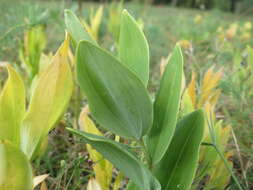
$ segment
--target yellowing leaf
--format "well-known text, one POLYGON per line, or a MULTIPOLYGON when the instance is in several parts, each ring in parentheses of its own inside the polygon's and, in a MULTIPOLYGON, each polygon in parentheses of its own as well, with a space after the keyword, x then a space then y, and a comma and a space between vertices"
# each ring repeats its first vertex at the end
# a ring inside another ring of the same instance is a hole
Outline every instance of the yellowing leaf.
POLYGON ((0 189, 3 190, 32 190, 33 188, 32 175, 32 170, 29 162, 27 158, 22 151, 21 151, 14 145, 6 141, 0 141, 0 189))
POLYGON ((97 181, 94 179, 90 179, 88 182, 87 190, 102 190, 99 185, 97 181))
POLYGON ((73 85, 71 69, 68 60, 68 54, 69 46, 67 38, 55 55, 52 62, 44 72, 39 75, 36 88, 33 93, 29 107, 24 119, 22 126, 22 131, 21 148, 30 159, 35 152, 36 148, 42 143, 42 141, 47 134, 55 125, 65 110, 70 99, 73 85))
POLYGON ((221 92, 221 90, 219 89, 214 91, 213 91, 212 95, 209 100, 210 104, 214 106, 215 106, 220 96, 221 92))
MULTIPOLYGON (((218 160, 213 167, 214 169, 210 176, 211 176, 208 182, 208 186, 206 187, 210 187, 212 189, 222 190, 226 189, 227 186, 230 180, 231 175, 227 168, 222 160, 218 160)), ((232 169, 233 164, 230 160, 228 163, 232 169)))
MULTIPOLYGON (((87 149, 92 160, 94 164, 93 167, 93 169, 95 173, 95 177, 97 181, 100 185, 102 189, 103 190, 108 190, 110 186, 111 182, 113 169, 113 165, 108 161, 103 158, 103 156, 94 149, 90 146, 92 145, 87 144, 87 149)), ((93 122, 89 117, 87 114, 88 114, 88 109, 86 108, 84 108, 80 115, 79 120, 79 124, 82 130, 89 133, 97 135, 102 136, 102 133, 98 130, 93 122)))
POLYGON ((214 73, 213 68, 210 68, 205 74, 202 83, 201 94, 200 101, 198 103, 198 107, 202 107, 201 106, 206 103, 205 102, 209 101, 210 97, 212 97, 213 90, 217 87, 222 75, 222 71, 217 71, 219 72, 214 73))
POLYGON ((196 73, 194 72, 192 72, 192 76, 191 81, 188 86, 187 91, 192 101, 193 106, 196 107, 196 73))
POLYGON ((33 186, 34 188, 45 180, 49 175, 48 174, 44 174, 44 175, 37 176, 33 178, 33 183, 34 185, 33 186))
POLYGON ((0 139, 8 140, 17 145, 19 145, 20 137, 20 130, 21 122, 25 113, 25 87, 21 77, 19 75, 9 64, 7 67, 9 76, 7 81, 3 89, 2 90, 0 97, 0 139))
POLYGON ((97 41, 98 39, 99 28, 101 23, 103 12, 103 6, 100 6, 96 12, 94 16, 93 12, 93 8, 90 14, 90 21, 89 19, 90 25, 86 22, 84 21, 83 23, 85 28, 90 35, 91 36, 97 41))
POLYGON ((42 182, 40 189, 41 190, 48 190, 47 186, 45 182, 42 182))

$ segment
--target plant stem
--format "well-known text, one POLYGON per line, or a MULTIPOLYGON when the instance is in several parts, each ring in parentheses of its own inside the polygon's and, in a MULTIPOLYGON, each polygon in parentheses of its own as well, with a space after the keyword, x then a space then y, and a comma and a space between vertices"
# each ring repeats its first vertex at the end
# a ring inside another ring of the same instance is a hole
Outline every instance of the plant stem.
POLYGON ((143 150, 144 154, 144 158, 147 162, 148 168, 151 169, 152 169, 152 162, 149 155, 148 151, 142 138, 139 142, 139 143, 141 146, 143 150))

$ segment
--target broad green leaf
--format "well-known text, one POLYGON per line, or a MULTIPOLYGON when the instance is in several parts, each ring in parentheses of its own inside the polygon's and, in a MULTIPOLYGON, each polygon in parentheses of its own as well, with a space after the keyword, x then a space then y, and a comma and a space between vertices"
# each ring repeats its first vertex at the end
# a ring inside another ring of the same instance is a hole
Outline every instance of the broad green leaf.
POLYGON ((65 110, 69 101, 71 96, 73 83, 71 70, 70 66, 68 62, 68 50, 69 48, 68 41, 67 38, 59 49, 53 59, 51 64, 40 74, 37 83, 37 85, 32 95, 31 100, 29 107, 22 124, 22 134, 21 145, 22 149, 27 156, 31 159, 37 147, 40 147, 40 145, 45 138, 47 134, 55 125, 65 110))
POLYGON ((110 54, 86 41, 82 41, 79 45, 77 52, 77 76, 80 87, 84 92, 88 100, 89 106, 92 114, 98 123, 103 127, 123 137, 139 139, 148 132, 152 122, 152 103, 143 83, 130 71, 125 67, 115 58, 110 54))
POLYGON ((160 190, 160 185, 158 181, 154 178, 149 170, 138 160, 134 154, 127 149, 124 145, 104 137, 99 136, 90 134, 85 132, 81 132, 77 130, 69 128, 68 129, 69 131, 77 135, 82 137, 85 142, 90 144, 92 146, 99 152, 124 174, 124 175, 128 177, 137 185, 142 189, 149 190, 160 190))
POLYGON ((171 143, 166 153, 162 159, 156 167, 155 166, 154 172, 161 184, 163 190, 173 190, 177 189, 184 190, 188 190, 191 185, 197 168, 198 162, 200 144, 202 140, 204 127, 204 114, 200 109, 186 116, 178 123, 176 131, 171 143))
POLYGON ((121 25, 120 29, 119 46, 119 57, 122 63, 139 77, 144 84, 146 86, 147 86, 149 78, 149 49, 147 41, 142 31, 139 27, 138 23, 134 20, 126 10, 124 10, 121 16, 121 25))
POLYGON ((6 141, 0 141, 0 189, 3 190, 32 190, 33 188, 33 183, 32 170, 29 162, 27 158, 22 151, 17 148, 17 147, 6 141))
POLYGON ((132 181, 129 181, 128 186, 127 184, 126 190, 141 190, 139 187, 138 189, 138 185, 137 187, 132 181))
POLYGON ((75 45, 77 45, 80 41, 85 40, 86 40, 94 44, 98 44, 96 42, 89 34, 85 29, 83 25, 74 13, 69 10, 65 10, 65 22, 68 33, 70 34, 73 40, 75 45))
POLYGON ((180 46, 176 46, 171 57, 170 56, 169 62, 166 67, 161 81, 160 88, 157 94, 154 105, 154 120, 152 128, 149 133, 147 140, 147 143, 153 164, 155 164, 159 162, 165 153, 170 143, 173 136, 176 124, 178 111, 179 110, 180 96, 182 80, 183 66, 183 59, 181 51, 180 46))
POLYGON ((0 139, 8 140, 17 145, 19 145, 20 137, 20 130, 21 122, 25 113, 25 87, 21 77, 19 75, 9 64, 7 67, 9 76, 7 81, 3 89, 2 90, 0 97, 0 139))

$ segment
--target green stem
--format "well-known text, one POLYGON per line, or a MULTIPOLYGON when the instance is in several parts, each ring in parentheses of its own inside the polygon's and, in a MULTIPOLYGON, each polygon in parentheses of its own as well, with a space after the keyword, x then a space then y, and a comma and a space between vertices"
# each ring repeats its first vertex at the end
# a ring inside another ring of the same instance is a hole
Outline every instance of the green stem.
POLYGON ((150 158, 149 153, 146 146, 145 145, 144 141, 143 140, 142 138, 139 142, 139 143, 142 148, 144 152, 144 158, 147 162, 148 168, 151 169, 152 169, 152 162, 150 158))

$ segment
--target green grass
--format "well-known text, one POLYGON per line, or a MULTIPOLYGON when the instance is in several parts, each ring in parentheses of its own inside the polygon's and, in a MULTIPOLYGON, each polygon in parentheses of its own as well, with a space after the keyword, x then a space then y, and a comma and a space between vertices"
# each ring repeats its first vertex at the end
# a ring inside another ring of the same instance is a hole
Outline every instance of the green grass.
MULTIPOLYGON (((150 45, 150 52, 152 72, 150 86, 150 90, 157 88, 157 80, 159 77, 159 64, 162 57, 167 57, 176 43, 180 40, 187 40, 191 42, 194 51, 185 50, 185 69, 186 79, 189 79, 191 71, 196 70, 199 75, 203 75, 204 71, 211 66, 215 66, 219 68, 223 67, 225 72, 224 81, 230 79, 233 68, 233 58, 235 51, 243 51, 247 45, 253 45, 253 37, 247 41, 241 41, 237 38, 232 39, 228 44, 222 48, 217 47, 217 29, 221 26, 226 29, 231 24, 235 22, 242 27, 245 21, 252 21, 253 17, 248 17, 226 13, 215 10, 205 12, 203 11, 169 7, 163 6, 145 6, 138 4, 126 4, 125 7, 137 18, 141 18, 144 23, 144 31, 150 45), (193 21, 196 15, 202 15, 203 19, 202 24, 197 24, 193 21)), ((21 1, 15 2, 13 1, 1 0, 0 5, 0 61, 8 61, 19 65, 18 51, 23 39, 23 33, 25 29, 37 24, 46 24, 47 42, 46 52, 55 52, 55 51, 64 38, 64 24, 63 11, 65 7, 77 11, 77 5, 64 3, 66 1, 21 1)), ((47 173, 51 174, 47 181, 50 189, 58 190, 63 189, 74 190, 83 189, 89 176, 92 175, 85 146, 72 136, 65 131, 63 127, 71 125, 70 118, 73 116, 65 115, 64 119, 65 123, 60 125, 56 130, 52 131, 49 137, 49 145, 47 150, 42 158, 34 163, 35 173, 36 175, 47 173)), ((252 100, 247 100, 248 104, 245 109, 238 112, 236 106, 240 105, 241 101, 231 97, 231 92, 223 95, 218 107, 219 114, 226 115, 225 122, 231 124, 237 136, 243 158, 247 166, 253 163, 253 155, 252 148, 253 132, 252 128, 253 118, 248 116, 253 113, 252 109, 252 100)), ((113 39, 107 32, 108 4, 105 4, 105 10, 100 33, 100 44, 109 49, 113 46, 113 39)), ((86 3, 83 6, 82 17, 87 18, 90 7, 98 7, 100 4, 86 3)), ((253 167, 248 167, 247 172, 249 185, 253 186, 253 167)), ((237 156, 234 157, 235 167, 240 168, 237 156)), ((237 176, 242 179, 240 169, 238 169, 237 176)), ((232 181, 231 188, 236 189, 232 181)), ((234 149, 233 142, 231 147, 234 149)), ((251 29, 250 33, 253 34, 251 29)))

